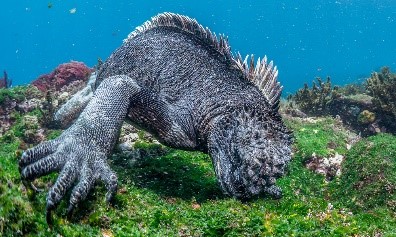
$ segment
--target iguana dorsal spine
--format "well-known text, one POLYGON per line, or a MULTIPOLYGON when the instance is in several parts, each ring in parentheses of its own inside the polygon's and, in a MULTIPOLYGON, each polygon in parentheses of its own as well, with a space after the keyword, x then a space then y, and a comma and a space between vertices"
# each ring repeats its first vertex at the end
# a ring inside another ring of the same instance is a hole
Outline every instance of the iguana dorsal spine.
POLYGON ((260 57, 255 65, 254 62, 254 57, 252 54, 248 63, 249 54, 248 54, 243 61, 239 52, 236 57, 232 54, 230 45, 229 45, 227 36, 220 34, 218 38, 209 28, 205 28, 194 19, 189 17, 173 13, 166 12, 157 15, 139 26, 124 39, 124 44, 137 36, 151 29, 161 27, 173 27, 192 34, 214 48, 218 52, 222 55, 239 69, 240 69, 246 79, 253 83, 259 89, 269 102, 273 109, 277 110, 281 94, 283 88, 278 81, 278 71, 276 66, 273 66, 273 60, 268 63, 266 55, 261 61, 260 57))

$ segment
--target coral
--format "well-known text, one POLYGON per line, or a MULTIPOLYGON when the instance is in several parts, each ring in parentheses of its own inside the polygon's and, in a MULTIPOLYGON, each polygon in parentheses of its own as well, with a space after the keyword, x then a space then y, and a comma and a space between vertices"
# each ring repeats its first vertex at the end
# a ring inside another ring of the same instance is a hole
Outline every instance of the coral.
POLYGON ((128 123, 124 122, 123 126, 122 126, 118 143, 116 151, 122 156, 126 156, 131 157, 135 156, 136 152, 136 147, 143 142, 149 142, 157 145, 161 144, 150 134, 142 130, 139 130, 132 125, 128 123))
POLYGON ((23 118, 24 127, 27 129, 37 129, 39 125, 38 117, 33 115, 25 115, 23 118))
POLYGON ((325 83, 318 76, 317 80, 317 84, 314 82, 311 90, 306 83, 303 88, 297 91, 295 95, 288 97, 288 101, 293 100, 300 110, 305 113, 309 115, 324 115, 329 113, 330 104, 332 103, 335 98, 339 96, 337 92, 338 87, 333 87, 332 89, 330 77, 328 77, 325 83))
POLYGON ((55 70, 48 74, 41 75, 39 78, 32 82, 38 89, 45 92, 49 90, 53 90, 60 91, 63 87, 68 85, 76 81, 87 81, 89 76, 93 69, 88 68, 84 63, 75 61, 70 61, 72 62, 62 64, 58 66, 55 70))
POLYGON ((8 75, 6 71, 4 71, 4 75, 3 78, 0 78, 0 88, 7 88, 11 87, 12 83, 12 80, 8 78, 8 75))
POLYGON ((358 122, 362 124, 369 124, 374 122, 376 118, 375 113, 372 112, 368 110, 363 110, 358 116, 358 122))

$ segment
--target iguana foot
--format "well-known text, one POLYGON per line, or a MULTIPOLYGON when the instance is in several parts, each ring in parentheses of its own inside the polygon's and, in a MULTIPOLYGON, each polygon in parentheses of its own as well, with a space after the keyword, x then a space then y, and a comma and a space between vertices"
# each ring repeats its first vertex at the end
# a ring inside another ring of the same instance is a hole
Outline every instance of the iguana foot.
POLYGON ((61 170, 56 182, 50 189, 47 196, 46 217, 48 225, 52 223, 51 211, 54 210, 67 191, 76 182, 70 197, 69 204, 68 213, 71 213, 78 203, 85 199, 90 190, 98 179, 104 182, 107 188, 106 200, 110 201, 117 189, 117 177, 106 162, 106 158, 105 154, 96 151, 92 145, 86 144, 72 136, 66 131, 62 136, 54 140, 46 142, 24 152, 19 163, 23 184, 28 185, 30 181, 52 172, 61 170))
MULTIPOLYGON (((128 76, 122 75, 117 75, 108 78, 99 85, 94 94, 79 117, 73 125, 63 132, 61 136, 51 141, 45 142, 35 147, 24 152, 19 163, 21 176, 24 183, 27 184, 34 179, 55 171, 61 171, 54 185, 50 188, 47 198, 46 215, 48 224, 52 224, 51 212, 63 198, 68 189, 73 187, 69 201, 68 213, 71 213, 78 203, 85 199, 96 180, 100 180, 105 183, 107 190, 106 198, 109 202, 114 195, 117 189, 117 177, 106 162, 106 158, 111 152, 117 140, 120 129, 128 111, 131 102, 131 98, 139 94, 140 88, 136 82, 128 76)), ((68 118, 69 114, 65 114, 64 118, 68 118)))

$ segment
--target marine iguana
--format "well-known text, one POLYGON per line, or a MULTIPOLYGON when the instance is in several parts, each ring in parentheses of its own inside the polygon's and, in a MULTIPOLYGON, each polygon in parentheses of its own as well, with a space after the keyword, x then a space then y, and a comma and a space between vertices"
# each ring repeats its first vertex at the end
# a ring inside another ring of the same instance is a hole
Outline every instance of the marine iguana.
POLYGON ((154 17, 132 32, 102 65, 85 89, 78 93, 57 112, 55 119, 66 126, 77 116, 77 120, 56 139, 44 142, 24 152, 19 162, 21 177, 26 186, 36 178, 55 171, 60 171, 58 178, 48 192, 46 210, 47 223, 51 223, 51 212, 75 183, 70 196, 69 213, 84 199, 97 180, 103 181, 107 189, 106 200, 111 200, 117 190, 117 177, 106 162, 118 138, 122 122, 126 119, 150 132, 165 145, 181 149, 202 151, 208 153, 212 160, 216 176, 223 191, 227 194, 239 199, 246 199, 266 193, 279 198, 282 192, 275 184, 276 179, 285 173, 285 168, 291 156, 291 133, 284 125, 278 111, 279 100, 282 88, 277 80, 278 71, 266 57, 254 63, 253 55, 242 60, 240 54, 233 56, 227 38, 222 35, 218 37, 208 29, 198 24, 196 20, 189 17, 171 13, 163 13, 154 17))

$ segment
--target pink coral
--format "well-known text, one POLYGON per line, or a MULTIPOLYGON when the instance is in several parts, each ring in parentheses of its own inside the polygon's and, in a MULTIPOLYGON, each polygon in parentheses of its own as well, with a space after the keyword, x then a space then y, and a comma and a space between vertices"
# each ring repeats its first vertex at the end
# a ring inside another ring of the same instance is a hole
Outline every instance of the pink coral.
POLYGON ((83 62, 72 61, 71 62, 62 64, 58 66, 55 70, 48 74, 41 75, 39 78, 32 82, 38 89, 42 91, 53 90, 59 91, 62 87, 70 84, 75 81, 87 81, 89 76, 92 71, 92 69, 86 66, 83 62))

